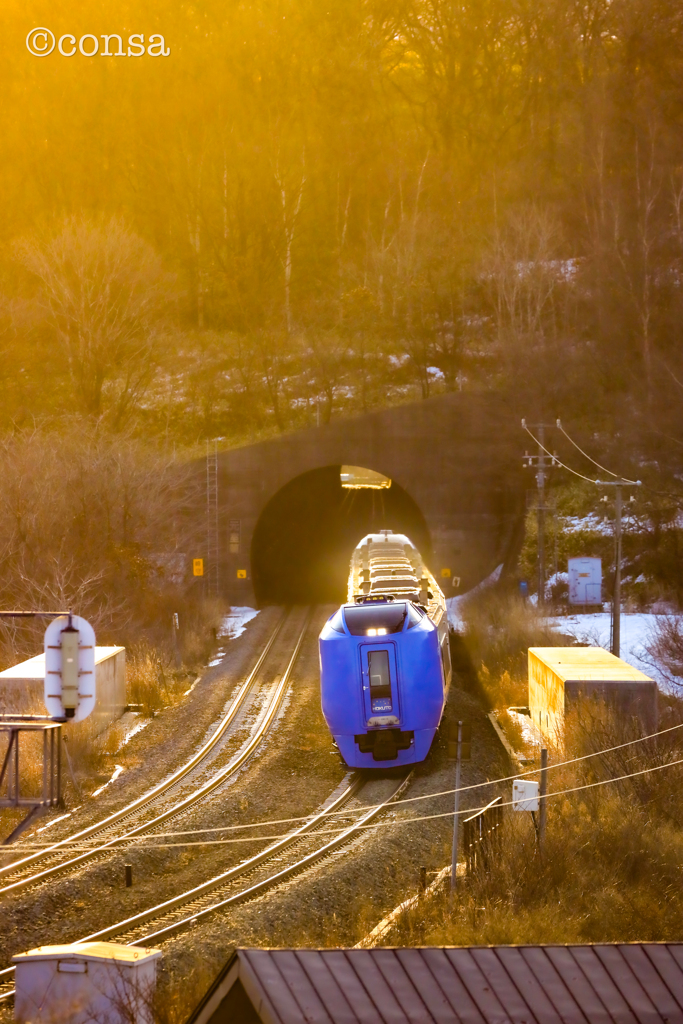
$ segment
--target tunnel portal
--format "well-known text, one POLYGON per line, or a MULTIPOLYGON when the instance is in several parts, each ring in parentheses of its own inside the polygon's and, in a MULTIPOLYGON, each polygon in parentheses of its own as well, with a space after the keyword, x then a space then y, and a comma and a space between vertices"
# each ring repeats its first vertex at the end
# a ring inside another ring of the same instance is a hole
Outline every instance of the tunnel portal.
POLYGON ((311 470, 299 475, 284 486, 268 501, 257 522, 251 546, 252 579, 258 607, 270 604, 340 603, 345 600, 349 561, 354 548, 366 533, 387 529, 407 535, 429 562, 432 554, 429 531, 423 514, 406 491, 394 482, 386 489, 342 487, 340 465, 311 470))

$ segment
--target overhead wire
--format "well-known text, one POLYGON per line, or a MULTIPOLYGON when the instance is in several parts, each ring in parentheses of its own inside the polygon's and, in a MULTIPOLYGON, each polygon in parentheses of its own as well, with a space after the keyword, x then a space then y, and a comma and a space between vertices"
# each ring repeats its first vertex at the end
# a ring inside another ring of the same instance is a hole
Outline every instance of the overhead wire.
POLYGON ((577 450, 589 461, 602 471, 616 479, 635 486, 639 485, 641 481, 634 481, 614 473, 610 470, 600 464, 595 460, 576 443, 561 425, 559 418, 556 422, 557 427, 577 450))
MULTIPOLYGON (((653 766, 620 776, 547 793, 545 799, 568 795, 626 780, 683 764, 683 757, 661 765, 653 766)), ((131 844, 126 849, 159 849, 200 846, 230 845, 247 842, 253 842, 258 839, 279 840, 287 838, 291 833, 283 833, 275 835, 229 839, 206 840, 189 842, 156 844, 147 843, 131 844)), ((426 815, 397 818, 390 822, 371 823, 355 826, 367 830, 379 830, 383 828, 393 827, 398 824, 409 824, 445 818, 454 818, 456 813, 452 810, 426 815)), ((347 825, 337 829, 320 830, 310 835, 340 835, 354 825, 347 825)), ((458 816, 475 816, 490 805, 486 804, 476 808, 468 808, 457 811, 458 816)), ((495 805, 499 807, 509 807, 517 801, 509 800, 495 805)), ((386 809, 391 811, 398 802, 387 804, 386 809)), ((358 809, 366 812, 373 809, 372 805, 358 809)))
MULTIPOLYGON (((311 816, 305 815, 281 819, 268 819, 250 823, 191 830, 173 831, 155 834, 164 837, 170 837, 245 830, 269 826, 292 824, 308 820, 311 816)), ((563 761, 548 765, 548 771, 568 766, 660 737, 683 728, 681 723, 616 745, 563 761)), ((459 793, 525 778, 531 775, 539 774, 541 768, 535 768, 507 776, 459 787, 459 793)), ((454 795, 457 790, 453 788, 392 801, 391 807, 454 795)), ((37 843, 25 847, 14 845, 7 849, 13 851, 35 851, 41 849, 41 844, 37 843)), ((66 842, 59 848, 63 850, 80 849, 90 849, 94 847, 66 842)), ((329 817, 348 815, 348 808, 330 812, 329 817)), ((252 841, 273 837, 258 835, 239 841, 252 841)), ((121 843, 128 842, 125 835, 119 838, 121 843)), ((50 848, 54 843, 44 843, 45 848, 50 848)), ((367 809, 382 806, 369 804, 367 809)), ((116 848, 113 842, 111 848, 116 848)))
POLYGON ((561 462, 559 458, 548 450, 533 434, 523 422, 523 428, 537 445, 553 460, 553 463, 558 465, 574 475, 594 485, 599 482, 582 474, 561 462))

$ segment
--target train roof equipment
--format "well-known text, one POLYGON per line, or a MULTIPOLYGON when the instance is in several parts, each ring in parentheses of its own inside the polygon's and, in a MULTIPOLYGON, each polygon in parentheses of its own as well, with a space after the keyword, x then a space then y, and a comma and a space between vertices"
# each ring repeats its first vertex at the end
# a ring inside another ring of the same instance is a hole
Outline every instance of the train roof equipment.
POLYGON ((409 600, 424 606, 433 620, 437 623, 445 616, 446 608, 445 598, 436 580, 426 567, 418 550, 406 535, 393 533, 389 529, 365 535, 354 551, 351 562, 348 584, 348 602, 358 602, 359 598, 390 596, 399 599, 409 600))

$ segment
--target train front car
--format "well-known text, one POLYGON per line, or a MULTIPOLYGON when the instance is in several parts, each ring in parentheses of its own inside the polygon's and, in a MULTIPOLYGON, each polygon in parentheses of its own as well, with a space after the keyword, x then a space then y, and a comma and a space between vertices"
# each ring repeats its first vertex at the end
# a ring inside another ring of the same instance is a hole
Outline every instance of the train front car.
POLYGON ((384 531, 366 536, 354 551, 349 579, 349 600, 326 622, 319 639, 321 670, 321 694, 323 715, 347 765, 362 768, 411 764, 425 760, 441 718, 451 674, 445 600, 435 580, 423 565, 421 557, 407 537, 384 531))

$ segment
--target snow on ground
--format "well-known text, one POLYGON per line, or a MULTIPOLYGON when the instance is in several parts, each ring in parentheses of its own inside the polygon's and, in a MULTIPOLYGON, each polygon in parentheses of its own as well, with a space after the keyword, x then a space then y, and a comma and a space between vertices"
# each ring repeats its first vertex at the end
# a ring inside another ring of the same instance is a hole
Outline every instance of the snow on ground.
POLYGON ((242 607, 232 607, 229 614, 224 617, 219 635, 228 637, 234 639, 243 633, 246 627, 246 624, 258 614, 258 610, 246 606, 242 607))
POLYGON ((460 631, 463 625, 462 615, 460 609, 464 600, 498 581, 502 571, 503 566, 501 563, 491 574, 476 586, 462 595, 446 599, 447 611, 449 623, 456 632, 460 631))
MULTIPOLYGON (((663 668, 646 650, 652 639, 657 616, 652 613, 621 613, 621 630, 620 657, 634 667, 655 680, 662 689, 667 689, 666 674, 663 668)), ((609 612, 595 612, 548 618, 548 624, 558 631, 575 637, 579 642, 610 649, 610 626, 611 616, 609 612)))
MULTIPOLYGON (((224 617, 219 632, 219 638, 231 640, 237 638, 245 631, 247 623, 258 614, 258 610, 245 606, 231 607, 229 614, 224 617)), ((213 660, 209 662, 209 667, 213 667, 221 663, 225 654, 225 647, 223 646, 217 651, 213 660)), ((191 692, 194 685, 187 693, 191 692)))
POLYGON ((37 829, 35 834, 41 833, 55 824, 59 822, 64 820, 72 815, 75 811, 80 809, 80 804, 78 807, 74 808, 74 810, 58 817, 49 822, 45 825, 37 829))
POLYGON ((110 779, 101 786, 91 794, 93 798, 99 795, 99 794, 116 780, 124 770, 124 767, 119 765, 115 765, 115 769, 110 779))
POLYGON ((123 727, 123 735, 116 752, 121 750, 135 735, 148 726, 150 720, 141 718, 136 712, 127 712, 119 721, 119 727, 123 727))
POLYGON ((538 746, 542 741, 542 737, 539 730, 537 729, 529 715, 517 711, 509 707, 507 710, 509 717, 520 726, 523 738, 525 744, 532 746, 538 746))

